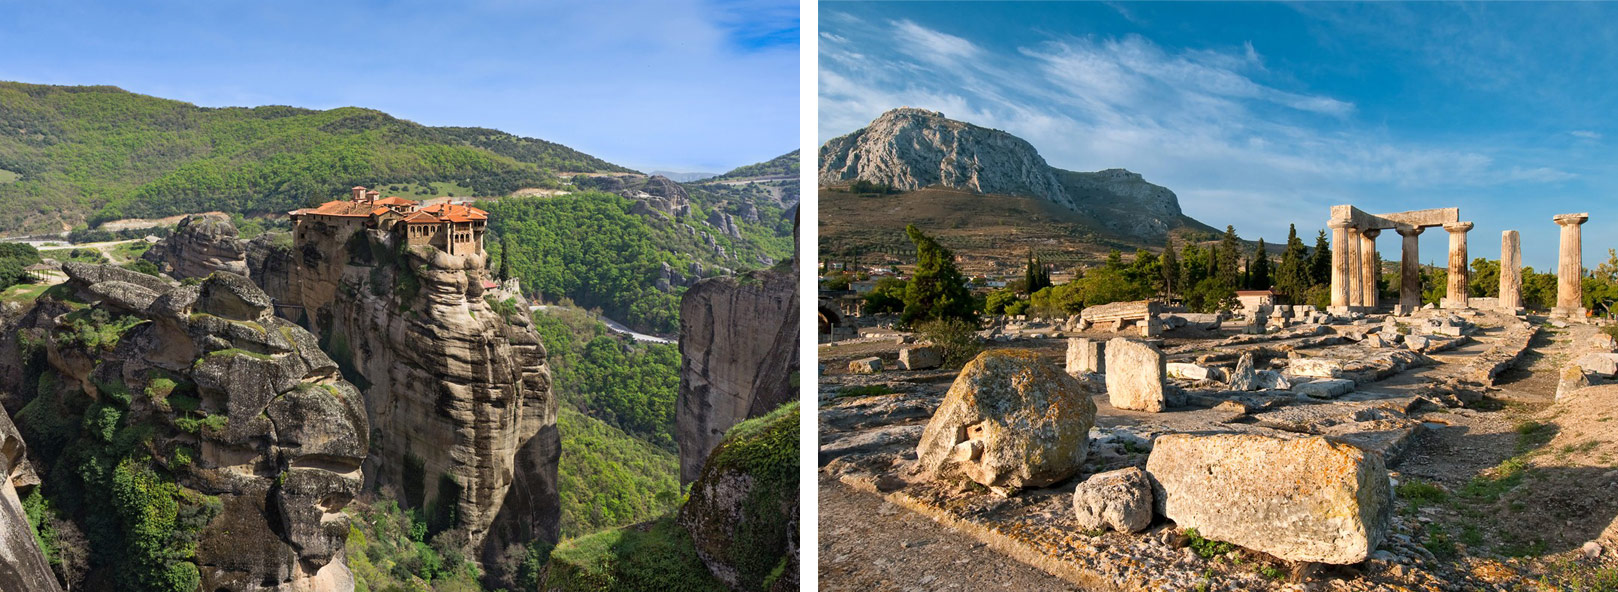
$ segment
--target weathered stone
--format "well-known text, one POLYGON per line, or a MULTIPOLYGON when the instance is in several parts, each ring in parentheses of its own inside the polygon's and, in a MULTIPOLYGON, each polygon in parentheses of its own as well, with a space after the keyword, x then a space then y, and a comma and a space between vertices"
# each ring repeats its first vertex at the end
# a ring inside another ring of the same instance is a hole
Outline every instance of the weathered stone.
POLYGON ((1066 359, 1066 372, 1075 375, 1086 373, 1098 373, 1105 372, 1105 343, 1087 338, 1069 338, 1066 359))
POLYGON ((1300 376, 1322 378, 1335 378, 1341 374, 1343 369, 1343 361, 1325 358, 1292 358, 1288 364, 1287 372, 1295 376, 1300 376))
POLYGON ((1272 370, 1259 370, 1254 373, 1251 390, 1286 390, 1292 387, 1291 382, 1279 372, 1272 370))
POLYGON ((1162 514, 1182 528, 1196 528, 1201 535, 1290 560, 1350 565, 1365 560, 1387 534, 1393 506, 1388 473, 1380 455, 1322 437, 1290 439, 1252 434, 1168 434, 1157 438, 1146 468, 1156 484, 1156 501, 1162 514))
POLYGON ((1574 391, 1590 386, 1590 382, 1584 371, 1576 364, 1568 364, 1561 369, 1556 392, 1556 399, 1560 400, 1574 391))
POLYGON ((926 346, 902 348, 899 354, 898 364, 901 369, 908 370, 919 370, 937 368, 942 365, 942 357, 936 348, 926 346))
POLYGON ((849 373, 858 374, 872 374, 881 373, 883 366, 881 359, 876 357, 869 357, 850 361, 848 368, 849 373))
POLYGON ((17 428, 4 410, 0 410, 0 590, 55 592, 60 589, 56 578, 35 538, 17 491, 19 477, 32 474, 26 455, 26 446, 17 428))
POLYGON ((989 350, 965 365, 927 426, 917 450, 918 466, 923 474, 932 477, 958 473, 1001 492, 1022 488, 1044 486, 1069 477, 1079 471, 1088 451, 1088 433, 1094 422, 1096 406, 1077 380, 1040 359, 1036 353, 1017 350, 989 350))
MULTIPOLYGON (((799 406, 795 401, 731 429, 706 460, 699 478, 692 483, 688 500, 679 510, 676 522, 688 532, 698 556, 714 576, 733 590, 766 590, 764 584, 777 569, 782 576, 798 568, 796 521, 800 488, 796 462, 784 462, 775 455, 755 451, 791 449, 797 441, 799 429, 799 406)), ((795 578, 781 577, 766 592, 796 590, 795 578), (779 581, 792 578, 791 586, 779 581)))
POLYGON ((1618 353, 1592 352, 1579 357, 1573 363, 1581 368, 1584 372, 1610 378, 1618 374, 1618 353))
POLYGON ((1137 532, 1149 526, 1153 517, 1152 486, 1146 473, 1136 466, 1097 474, 1078 483, 1073 494, 1073 506, 1076 519, 1081 529, 1092 530, 1107 528, 1124 533, 1137 532))
POLYGON ((1165 356, 1152 345, 1122 338, 1114 338, 1107 343, 1105 350, 1105 381, 1110 404, 1117 408, 1161 413, 1167 406, 1164 390, 1165 368, 1165 356))
POLYGON ((1238 360, 1236 367, 1231 371, 1228 383, 1230 388, 1237 391, 1248 391, 1257 389, 1257 377, 1251 352, 1243 352, 1238 360))
POLYGON ((1214 370, 1210 368, 1191 363, 1174 362, 1166 363, 1166 372, 1169 377, 1193 380, 1206 380, 1215 378, 1214 370))
POLYGON ((1432 345, 1432 339, 1422 335, 1411 334, 1404 337, 1404 344, 1409 350, 1418 352, 1425 351, 1432 345))
POLYGON ((1293 392, 1315 398, 1322 399, 1333 399, 1353 391, 1356 385, 1353 380, 1343 379, 1324 379, 1295 385, 1291 388, 1293 392))
POLYGON ((1558 288, 1556 305, 1552 310, 1552 317, 1582 319, 1585 315, 1585 310, 1582 306, 1582 248, 1581 227, 1588 219, 1587 213, 1557 215, 1553 217, 1553 221, 1560 226, 1560 245, 1558 265, 1558 288))
POLYGON ((248 242, 238 238, 238 232, 226 215, 214 213, 187 216, 180 221, 173 234, 156 243, 143 254, 142 258, 157 264, 160 270, 176 278, 205 277, 216 271, 224 271, 247 277, 250 272, 247 260, 248 242))

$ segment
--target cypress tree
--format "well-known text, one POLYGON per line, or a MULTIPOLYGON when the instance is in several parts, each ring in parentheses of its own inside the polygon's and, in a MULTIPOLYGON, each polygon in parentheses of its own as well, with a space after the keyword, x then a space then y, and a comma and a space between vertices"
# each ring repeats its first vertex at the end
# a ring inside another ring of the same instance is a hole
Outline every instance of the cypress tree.
POLYGON ((1264 240, 1260 237, 1252 261, 1249 266, 1251 277, 1250 283, 1251 289, 1261 290, 1270 288, 1272 283, 1270 265, 1264 240))
POLYGON ((1227 229, 1224 234, 1218 247, 1217 255, 1218 265, 1217 273, 1220 280, 1227 288, 1236 289, 1240 278, 1240 250, 1239 239, 1234 231, 1233 226, 1227 225, 1227 229))
POLYGON ((1172 237, 1169 237, 1161 259, 1161 268, 1164 285, 1165 299, 1172 299, 1174 290, 1179 278, 1179 266, 1174 247, 1172 237))
POLYGON ((1317 235, 1314 251, 1311 255, 1309 267, 1310 273, 1309 287, 1316 285, 1329 284, 1331 279, 1331 247, 1325 230, 1320 230, 1317 235))
POLYGON ((907 225, 906 233, 917 248, 917 264, 915 273, 906 287, 902 320, 905 324, 913 326, 920 322, 953 318, 975 322, 974 302, 966 287, 966 280, 954 264, 952 251, 944 247, 912 225, 907 225))

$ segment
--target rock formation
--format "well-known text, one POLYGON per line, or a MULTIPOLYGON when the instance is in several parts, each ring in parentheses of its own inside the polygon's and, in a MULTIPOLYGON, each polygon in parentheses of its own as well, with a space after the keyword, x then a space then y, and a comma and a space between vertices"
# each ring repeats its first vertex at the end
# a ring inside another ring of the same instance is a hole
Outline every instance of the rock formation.
POLYGON ((1115 531, 1127 533, 1141 531, 1151 524, 1153 516, 1152 486, 1147 474, 1138 467, 1128 467, 1091 476, 1077 485, 1073 497, 1075 516, 1081 528, 1091 530, 1110 528, 1115 531))
POLYGON ((340 376, 337 365, 318 348, 315 338, 303 329, 272 314, 269 297, 243 276, 218 271, 196 285, 177 286, 118 267, 69 263, 65 268, 73 294, 66 302, 47 295, 36 308, 53 314, 44 334, 48 365, 62 379, 50 381, 59 387, 41 393, 24 411, 26 418, 52 418, 62 393, 83 392, 105 409, 98 417, 123 418, 117 425, 153 430, 153 455, 185 490, 218 498, 218 509, 197 536, 195 566, 203 589, 260 590, 346 589, 354 585, 342 558, 349 522, 341 510, 362 487, 361 464, 367 453, 369 429, 358 390, 340 376))
POLYGON ((1029 143, 1008 133, 945 118, 942 113, 912 108, 897 108, 884 113, 866 127, 829 141, 820 149, 819 183, 823 186, 845 184, 859 179, 909 191, 935 186, 991 194, 1029 196, 1042 199, 1087 216, 1097 224, 1123 236, 1144 239, 1162 239, 1168 230, 1190 225, 1207 228, 1184 216, 1173 191, 1145 181, 1142 175, 1118 168, 1089 173, 1052 168, 1029 143))
POLYGON ((141 258, 157 263, 160 270, 177 279, 205 277, 216 271, 225 271, 244 276, 250 275, 247 259, 247 242, 238 238, 238 231, 225 214, 212 213, 187 216, 179 222, 174 233, 151 247, 141 258))
MULTIPOLYGON (((288 267, 290 276, 279 302, 291 305, 282 314, 304 320, 320 337, 323 346, 365 394, 366 409, 374 435, 365 473, 368 485, 378 485, 406 507, 451 516, 488 569, 513 546, 537 539, 556 541, 560 521, 556 477, 561 442, 556 429, 557 401, 551 390, 547 354, 528 318, 529 303, 514 289, 483 287, 488 278, 486 254, 452 255, 431 247, 401 248, 391 233, 372 231, 345 232, 305 220, 298 245, 281 253, 292 259, 259 264, 288 267)), ((510 576, 505 573, 490 573, 494 582, 510 576)))
POLYGON ((1017 350, 990 350, 966 364, 927 425, 917 448, 918 467, 923 475, 933 478, 959 473, 1002 494, 1022 488, 1048 485, 1076 474, 1087 456, 1089 432, 1098 409, 1076 379, 1042 360, 1035 353, 1017 350))
POLYGON ((26 445, 9 415, 0 410, 0 478, 5 479, 0 485, 0 590, 53 592, 61 589, 58 582, 32 532, 18 493, 19 480, 27 480, 38 484, 26 457, 26 445))
POLYGON ((1290 439, 1252 434, 1168 434, 1156 439, 1146 469, 1156 483, 1156 501, 1160 512, 1181 528, 1196 528, 1201 535, 1270 554, 1291 561, 1352 564, 1364 561, 1388 533, 1393 504, 1389 475, 1380 454, 1318 436, 1290 439))
POLYGON ((679 511, 677 523, 689 532, 699 557, 716 577, 735 590, 797 591, 798 587, 797 523, 799 492, 797 453, 799 405, 792 402, 766 415, 734 426, 704 462, 699 478, 692 484, 688 501, 679 511), (772 581, 772 571, 781 574, 772 581))
POLYGON ((740 278, 722 277, 704 279, 687 291, 682 301, 679 349, 682 359, 676 414, 676 441, 679 446, 682 484, 698 478, 704 461, 730 427, 748 418, 758 417, 798 397, 795 386, 798 367, 798 295, 795 259, 774 268, 752 272, 740 278))
POLYGON ((636 201, 632 214, 656 214, 670 218, 686 217, 691 213, 690 198, 684 188, 672 180, 660 175, 645 177, 633 175, 618 175, 584 176, 575 176, 573 182, 579 186, 613 193, 636 201))

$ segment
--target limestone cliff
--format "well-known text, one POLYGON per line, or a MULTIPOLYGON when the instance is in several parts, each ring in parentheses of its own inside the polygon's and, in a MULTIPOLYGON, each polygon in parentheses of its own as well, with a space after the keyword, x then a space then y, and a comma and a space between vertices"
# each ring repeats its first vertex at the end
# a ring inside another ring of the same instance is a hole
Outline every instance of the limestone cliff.
MULTIPOLYGON (((165 555, 168 565, 158 566, 121 548, 103 549, 114 561, 89 579, 86 588, 123 587, 131 580, 150 587, 142 578, 195 578, 204 590, 344 590, 354 585, 342 558, 349 520, 341 511, 360 489, 369 430, 358 391, 339 375, 337 365, 320 350, 312 334, 272 314, 269 297, 243 276, 218 271, 196 285, 177 285, 118 267, 65 263, 69 283, 42 296, 27 329, 30 341, 43 344, 46 369, 34 398, 18 415, 19 427, 52 443, 44 456, 66 467, 51 474, 68 481, 53 484, 62 495, 79 495, 91 521, 122 520, 125 542, 145 532, 131 527, 175 506, 191 527, 172 526, 180 541, 195 541, 194 557, 165 555), (140 490, 159 501, 133 513, 102 489, 127 480, 145 481, 140 490), (83 435, 65 433, 62 426, 86 426, 83 435), (166 478, 178 485, 171 498, 163 492, 166 478)), ((148 548, 128 541, 131 550, 148 548)))
POLYGON ((720 277, 701 280, 686 292, 681 305, 680 348, 682 359, 676 414, 676 439, 680 449, 681 483, 690 483, 701 474, 704 461, 729 428, 746 419, 760 416, 796 398, 798 363, 798 300, 796 262, 790 259, 775 268, 753 272, 741 277, 720 277))
POLYGON ((250 276, 247 261, 247 242, 238 238, 238 231, 225 214, 211 213, 187 216, 179 222, 174 233, 155 244, 141 257, 157 264, 160 270, 177 279, 197 277, 205 277, 215 271, 225 271, 244 276, 250 276))
POLYGON ((18 493, 19 485, 36 485, 37 480, 26 458, 26 445, 9 415, 0 410, 0 479, 4 479, 0 486, 0 590, 20 590, 47 592, 61 590, 59 584, 32 532, 18 493))
POLYGON ((797 450, 799 405, 790 403, 766 415, 735 425, 707 458, 697 479, 692 485, 687 503, 678 511, 677 522, 690 533, 696 553, 714 576, 734 590, 794 591, 798 589, 798 549, 797 544, 799 487, 797 450))
POLYGON ((1036 197, 1065 207, 1095 225, 1125 237, 1140 239, 1160 239, 1170 230, 1186 226, 1207 230, 1206 226, 1183 215, 1176 195, 1168 189, 1145 181, 1141 175, 1120 168, 1094 172, 1074 172, 1051 167, 1028 142, 1007 133, 945 118, 941 113, 911 108, 898 108, 883 114, 866 127, 829 141, 820 150, 819 183, 824 186, 864 180, 908 191, 931 187, 942 187, 982 193, 1036 197))
MULTIPOLYGON (((454 528, 489 570, 515 546, 535 539, 556 540, 560 513, 555 481, 561 441, 556 431, 557 401, 551 390, 546 352, 528 318, 528 305, 513 284, 485 290, 487 261, 482 253, 456 257, 430 247, 402 248, 388 232, 362 231, 347 235, 313 226, 300 229, 300 244, 287 251, 289 279, 281 298, 284 315, 302 319, 321 337, 323 346, 363 390, 372 432, 372 453, 366 462, 366 478, 407 507, 422 508, 431 528, 454 528)), ((510 574, 491 573, 496 582, 510 574)))

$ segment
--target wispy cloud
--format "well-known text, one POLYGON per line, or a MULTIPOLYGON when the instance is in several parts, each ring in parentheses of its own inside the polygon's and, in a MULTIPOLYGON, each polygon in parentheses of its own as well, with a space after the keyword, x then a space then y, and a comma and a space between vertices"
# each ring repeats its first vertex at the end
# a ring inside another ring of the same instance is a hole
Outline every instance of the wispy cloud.
POLYGON ((977 46, 964 38, 939 32, 917 24, 908 20, 894 22, 893 31, 896 36, 897 48, 901 51, 922 60, 940 64, 954 64, 962 61, 975 59, 982 52, 977 46))
POLYGON ((1568 133, 1574 136, 1580 138, 1592 140, 1598 140, 1603 137, 1601 133, 1589 130, 1574 130, 1568 133))

